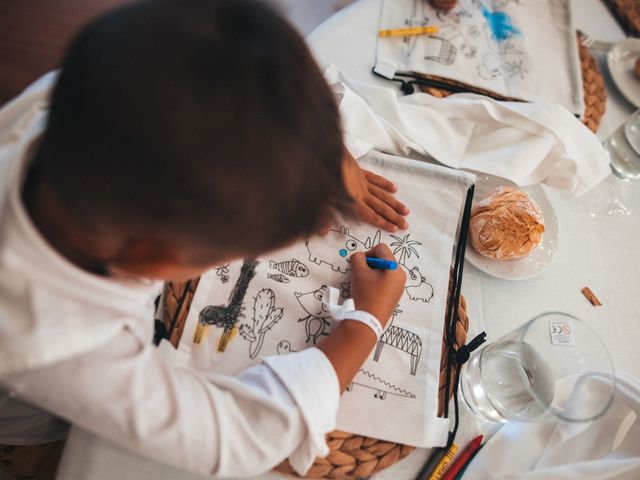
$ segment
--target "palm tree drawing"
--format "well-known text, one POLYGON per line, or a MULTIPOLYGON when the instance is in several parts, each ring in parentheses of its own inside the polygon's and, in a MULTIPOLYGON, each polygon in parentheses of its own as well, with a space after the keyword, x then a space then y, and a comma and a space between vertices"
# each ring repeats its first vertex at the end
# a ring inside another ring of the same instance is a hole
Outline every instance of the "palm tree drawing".
POLYGON ((398 262, 406 267, 406 262, 413 254, 419 259, 419 255, 415 246, 423 244, 418 241, 409 239, 410 233, 401 238, 400 236, 390 235, 395 241, 391 243, 391 247, 395 247, 392 254, 396 255, 399 254, 398 262))

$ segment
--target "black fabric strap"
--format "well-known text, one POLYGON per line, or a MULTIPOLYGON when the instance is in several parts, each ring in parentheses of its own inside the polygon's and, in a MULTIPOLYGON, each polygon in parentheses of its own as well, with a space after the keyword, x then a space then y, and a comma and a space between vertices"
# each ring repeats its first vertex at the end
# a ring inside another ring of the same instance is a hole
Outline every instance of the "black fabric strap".
POLYGON ((458 308, 460 300, 464 262, 471 212, 471 208, 474 192, 474 184, 468 190, 463 213, 452 275, 452 292, 447 310, 448 327, 446 338, 448 346, 448 358, 446 371, 444 417, 449 418, 449 393, 451 389, 451 370, 456 361, 457 367, 453 388, 454 408, 454 425, 448 436, 447 448, 454 442, 459 424, 459 415, 458 392, 460 370, 463 363, 469 358, 469 354, 484 342, 486 334, 483 332, 466 345, 457 350, 455 346, 456 336, 456 326, 458 319, 458 308))
POLYGON ((399 83, 399 88, 404 94, 409 95, 415 92, 415 86, 421 86, 441 89, 453 93, 475 93, 499 100, 505 100, 505 98, 487 91, 475 89, 471 86, 464 86, 456 85, 430 78, 425 78, 413 73, 405 72, 396 72, 393 78, 389 78, 375 71, 375 66, 371 72, 376 76, 385 80, 399 83))
POLYGON ((469 359, 471 352, 477 349, 480 345, 486 341, 486 333, 483 331, 475 337, 472 341, 467 344, 460 347, 455 353, 455 358, 459 365, 463 364, 469 359))

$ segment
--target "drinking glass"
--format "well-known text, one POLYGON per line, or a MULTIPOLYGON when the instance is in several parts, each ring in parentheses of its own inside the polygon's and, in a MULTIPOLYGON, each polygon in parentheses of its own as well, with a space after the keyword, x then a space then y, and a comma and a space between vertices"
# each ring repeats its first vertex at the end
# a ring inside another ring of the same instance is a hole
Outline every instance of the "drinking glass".
POLYGON ((536 317, 478 352, 474 352, 469 360, 462 368, 460 379, 461 396, 470 410, 485 420, 503 422, 512 420, 533 421, 546 416, 570 422, 579 422, 593 420, 603 415, 613 400, 615 384, 614 368, 608 350, 596 332, 583 322, 570 314, 559 312, 547 312, 536 317), (579 378, 597 370, 606 380, 605 387, 589 393, 589 404, 573 410, 568 400, 567 385, 575 385, 575 389, 585 388, 579 378))
POLYGON ((619 128, 606 139, 603 145, 609 156, 611 161, 611 167, 615 175, 621 178, 631 180, 640 179, 640 110, 637 110, 619 128))

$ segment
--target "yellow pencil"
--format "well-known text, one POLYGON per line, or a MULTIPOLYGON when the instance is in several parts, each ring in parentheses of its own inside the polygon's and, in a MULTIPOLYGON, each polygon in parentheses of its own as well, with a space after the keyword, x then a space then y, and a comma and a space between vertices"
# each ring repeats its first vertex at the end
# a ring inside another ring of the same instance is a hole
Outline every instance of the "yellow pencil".
POLYGON ((438 26, 420 26, 418 27, 414 27, 394 29, 384 30, 379 31, 379 37, 389 37, 406 36, 410 36, 430 34, 438 33, 438 26))
POLYGON ((428 478, 428 480, 439 480, 443 475, 451 461, 457 452, 458 448, 454 442, 450 447, 435 468, 431 474, 428 478))

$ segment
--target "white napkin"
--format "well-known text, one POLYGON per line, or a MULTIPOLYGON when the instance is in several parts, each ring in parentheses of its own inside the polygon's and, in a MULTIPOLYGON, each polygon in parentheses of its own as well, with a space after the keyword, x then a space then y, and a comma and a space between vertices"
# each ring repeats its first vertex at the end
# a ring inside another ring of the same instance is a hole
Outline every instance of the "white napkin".
POLYGON ((406 155, 412 150, 423 155, 429 155, 447 166, 479 171, 506 178, 521 186, 542 183, 581 195, 603 180, 610 172, 608 157, 596 136, 566 109, 560 105, 502 102, 471 94, 459 94, 440 99, 424 93, 418 93, 398 98, 394 89, 350 81, 332 64, 325 71, 326 78, 341 99, 340 108, 346 145, 352 154, 357 158, 374 148, 388 153, 406 155))
MULTIPOLYGON (((603 417, 590 423, 580 424, 554 423, 508 423, 492 437, 471 463, 465 474, 465 478, 477 480, 486 479, 504 480, 511 479, 578 479, 582 480, 597 479, 640 479, 640 381, 628 374, 618 374, 615 395, 612 405, 603 417)), ((588 403, 592 394, 606 387, 606 377, 598 374, 589 374, 578 393, 573 392, 570 400, 571 408, 584 408, 588 403)))

